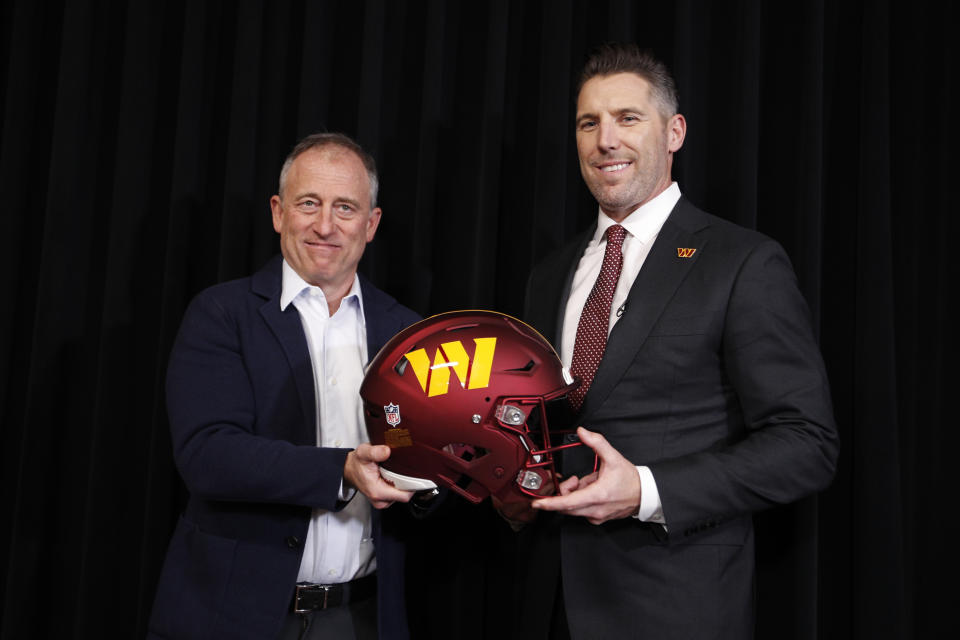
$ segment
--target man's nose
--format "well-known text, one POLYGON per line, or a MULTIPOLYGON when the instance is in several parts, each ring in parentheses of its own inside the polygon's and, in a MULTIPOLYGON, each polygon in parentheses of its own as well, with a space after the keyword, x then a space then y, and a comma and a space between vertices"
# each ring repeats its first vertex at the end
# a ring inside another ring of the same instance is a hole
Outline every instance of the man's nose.
POLYGON ((312 225, 312 229, 319 235, 323 237, 330 235, 333 230, 333 214, 331 210, 325 207, 323 207, 318 213, 312 225))
POLYGON ((619 137, 619 132, 614 122, 610 121, 601 121, 598 126, 598 146, 602 149, 614 149, 618 147, 620 142, 619 137))

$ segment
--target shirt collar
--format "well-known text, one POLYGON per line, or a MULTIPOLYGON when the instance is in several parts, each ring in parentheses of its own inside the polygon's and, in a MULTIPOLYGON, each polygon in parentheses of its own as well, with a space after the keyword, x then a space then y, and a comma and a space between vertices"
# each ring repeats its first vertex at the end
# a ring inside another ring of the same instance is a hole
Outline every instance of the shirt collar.
MULTIPOLYGON (((307 283, 299 275, 284 259, 282 265, 282 286, 280 300, 281 311, 285 311, 290 304, 305 290, 316 289, 323 295, 322 289, 307 283)), ((358 275, 355 272, 353 282, 350 290, 344 297, 340 304, 356 304, 362 322, 364 320, 363 315, 362 292, 358 275)))
MULTIPOLYGON (((674 181, 668 188, 646 203, 642 205, 632 212, 619 224, 625 228, 631 236, 646 244, 652 241, 657 235, 681 196, 678 183, 674 181)), ((597 229, 593 239, 597 243, 603 238, 607 228, 618 223, 600 210, 598 216, 597 229)))

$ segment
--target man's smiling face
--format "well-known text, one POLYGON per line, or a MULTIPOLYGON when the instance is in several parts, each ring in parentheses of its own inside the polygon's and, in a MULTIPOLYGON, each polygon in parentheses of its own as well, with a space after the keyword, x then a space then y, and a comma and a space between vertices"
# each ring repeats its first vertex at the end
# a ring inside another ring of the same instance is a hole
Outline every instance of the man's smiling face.
POLYGON ((380 208, 371 208, 370 180, 362 162, 356 153, 338 146, 329 146, 319 149, 309 149, 296 158, 290 168, 281 194, 271 199, 274 227, 281 237, 281 247, 284 258, 303 280, 322 289, 326 293, 349 288, 366 245, 373 238, 381 216, 380 208))
POLYGON ((618 73, 614 75, 593 77, 584 84, 580 92, 577 105, 576 138, 581 171, 586 184, 606 214, 618 221, 666 189, 671 183, 672 154, 682 146, 686 123, 680 115, 664 116, 651 96, 648 81, 633 73, 618 73))

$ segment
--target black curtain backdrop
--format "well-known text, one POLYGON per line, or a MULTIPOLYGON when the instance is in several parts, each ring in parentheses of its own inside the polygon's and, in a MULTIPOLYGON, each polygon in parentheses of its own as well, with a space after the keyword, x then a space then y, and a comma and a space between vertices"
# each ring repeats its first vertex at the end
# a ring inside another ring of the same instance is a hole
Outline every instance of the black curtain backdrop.
MULTIPOLYGON (((958 138, 957 4, 926 1, 828 2, 559 0, 474 2, 359 0, 348 2, 18 0, 3 3, 0 20, 0 270, 5 298, 0 315, 0 400, 3 512, 0 534, 0 638, 142 637, 169 534, 186 495, 172 462, 163 393, 167 355, 187 301, 207 285, 252 273, 279 249, 267 208, 284 155, 303 134, 322 130, 345 131, 375 153, 382 173, 383 222, 360 270, 423 315, 468 307, 520 313, 525 279, 531 266, 592 220, 597 211, 579 176, 573 134, 573 83, 588 48, 604 40, 633 40, 651 49, 673 67, 690 129, 674 175, 691 200, 715 214, 771 235, 787 248, 810 306, 830 374, 843 447, 838 476, 829 491, 795 505, 757 515, 759 639, 928 638, 954 626, 957 527, 951 519, 957 439, 946 381, 958 351, 950 306, 959 273, 952 245, 959 227, 951 185, 958 138)), ((487 508, 455 502, 434 521, 415 523, 408 597, 415 638, 507 638, 524 599, 512 583, 517 550, 510 532, 487 508)))

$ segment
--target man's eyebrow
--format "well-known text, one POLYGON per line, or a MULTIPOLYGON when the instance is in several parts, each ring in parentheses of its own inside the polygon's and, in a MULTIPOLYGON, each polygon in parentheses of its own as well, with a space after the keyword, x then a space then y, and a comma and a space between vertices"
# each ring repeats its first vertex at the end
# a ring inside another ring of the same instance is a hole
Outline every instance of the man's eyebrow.
POLYGON ((597 114, 588 112, 580 114, 576 117, 575 123, 578 124, 587 119, 597 119, 597 114))
POLYGON ((362 206, 360 201, 347 196, 337 197, 332 200, 336 203, 347 203, 359 208, 362 206))
POLYGON ((617 110, 613 114, 619 117, 629 113, 630 114, 636 114, 642 116, 647 116, 648 112, 640 107, 632 106, 628 106, 617 110))
MULTIPOLYGON (((332 199, 333 203, 348 203, 358 209, 363 207, 360 201, 348 196, 339 196, 332 199)), ((293 199, 295 201, 299 201, 308 198, 320 201, 322 202, 322 198, 315 192, 304 192, 296 195, 293 199)))
MULTIPOLYGON (((618 117, 622 116, 628 113, 634 113, 642 116, 646 116, 648 115, 647 111, 635 106, 628 106, 616 110, 610 113, 618 117)), ((595 113, 587 112, 578 115, 575 121, 576 124, 580 124, 583 120, 587 120, 591 119, 596 120, 599 116, 595 113)))

